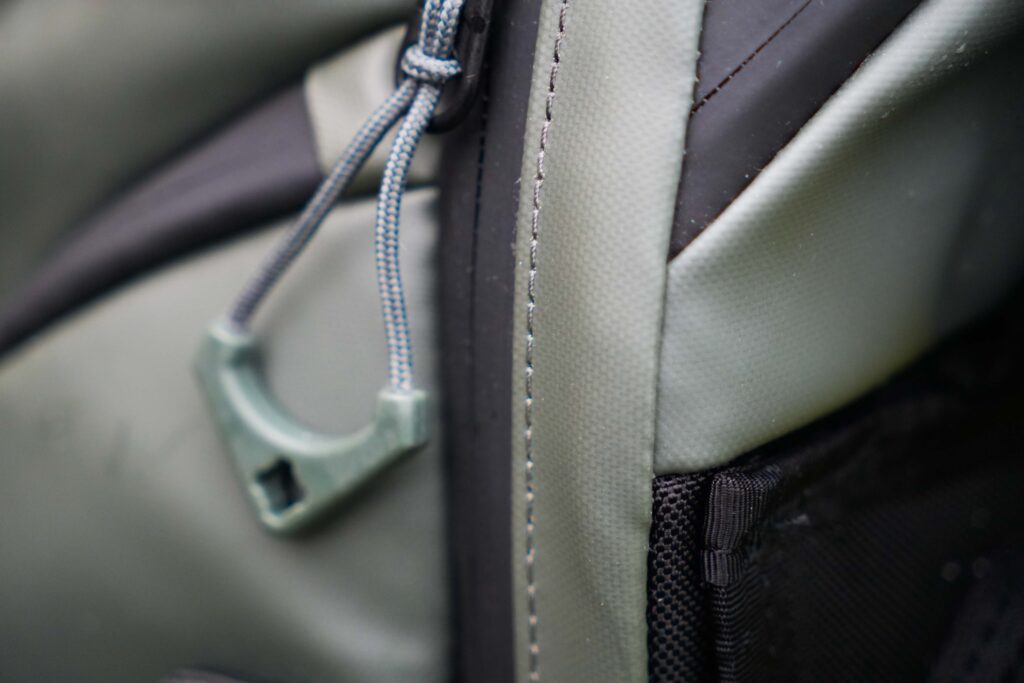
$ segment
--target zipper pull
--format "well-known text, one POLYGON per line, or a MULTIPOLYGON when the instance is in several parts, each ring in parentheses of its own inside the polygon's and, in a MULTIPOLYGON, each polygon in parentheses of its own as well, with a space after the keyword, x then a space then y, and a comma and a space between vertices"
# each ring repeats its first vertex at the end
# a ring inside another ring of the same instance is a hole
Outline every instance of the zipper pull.
MULTIPOLYGON (((399 261, 399 216, 411 159, 436 110, 445 84, 464 71, 454 53, 463 0, 425 0, 419 18, 416 40, 403 49, 400 65, 403 76, 392 94, 363 125, 294 224, 252 278, 226 316, 211 325, 196 359, 196 374, 240 476, 262 522, 273 531, 288 532, 305 526, 396 460, 424 445, 429 437, 426 393, 414 387, 413 356, 399 261), (331 208, 387 132, 397 124, 398 128, 383 174, 377 200, 375 242, 378 285, 388 351, 388 382, 378 393, 374 421, 352 435, 330 435, 313 432, 283 411, 269 394, 261 376, 257 341, 249 326, 261 302, 311 240, 331 208)), ((465 54, 481 52, 470 37, 465 54)), ((455 92, 474 87, 476 76, 455 92)))

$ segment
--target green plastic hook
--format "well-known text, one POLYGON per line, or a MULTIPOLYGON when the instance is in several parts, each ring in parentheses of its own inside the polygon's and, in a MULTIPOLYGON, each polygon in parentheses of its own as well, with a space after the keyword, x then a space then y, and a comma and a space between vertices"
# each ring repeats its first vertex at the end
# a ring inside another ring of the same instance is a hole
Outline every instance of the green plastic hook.
POLYGON ((305 526, 394 461, 425 444, 428 438, 427 397, 424 391, 402 392, 386 388, 378 393, 374 421, 354 434, 341 436, 320 434, 303 426, 285 412, 270 398, 260 375, 258 347, 253 334, 237 329, 222 320, 213 323, 199 350, 195 366, 200 383, 248 493, 264 525, 276 532, 290 532, 305 526))

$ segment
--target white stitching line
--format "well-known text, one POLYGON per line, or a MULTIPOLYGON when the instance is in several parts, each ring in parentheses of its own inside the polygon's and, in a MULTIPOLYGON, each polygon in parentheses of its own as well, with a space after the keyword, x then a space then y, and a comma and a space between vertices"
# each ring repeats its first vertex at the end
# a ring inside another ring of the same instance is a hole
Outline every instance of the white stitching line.
POLYGON ((545 118, 540 134, 532 201, 531 233, 529 247, 528 296, 526 315, 527 330, 525 364, 524 434, 526 457, 525 477, 526 491, 526 545, 525 566, 527 585, 529 660, 529 682, 540 682, 538 625, 535 577, 534 516, 534 481, 533 422, 533 381, 534 369, 533 360, 535 343, 534 322, 536 307, 536 288, 541 201, 540 195, 545 176, 544 161, 549 129, 551 125, 555 90, 555 83, 561 58, 561 49, 565 31, 565 22, 569 0, 562 0, 559 15, 545 105, 545 118))

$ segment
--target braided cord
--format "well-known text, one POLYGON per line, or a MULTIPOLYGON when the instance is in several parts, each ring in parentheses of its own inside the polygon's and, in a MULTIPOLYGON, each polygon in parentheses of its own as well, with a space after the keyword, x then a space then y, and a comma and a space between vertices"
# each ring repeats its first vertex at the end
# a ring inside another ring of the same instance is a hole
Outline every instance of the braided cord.
POLYGON ((450 57, 453 48, 458 19, 463 0, 429 1, 424 6, 419 41, 405 52, 402 61, 402 69, 419 83, 416 94, 394 140, 383 174, 378 196, 375 241, 378 287, 382 308, 389 361, 389 385, 397 391, 411 391, 413 387, 413 355, 399 261, 399 220, 402 200, 406 187, 411 160, 440 98, 443 83, 458 73, 460 69, 458 62, 450 57))
POLYGON ((443 84, 460 73, 460 64, 452 55, 463 0, 425 0, 418 40, 404 52, 400 65, 406 78, 362 126, 303 210, 296 222, 278 243, 246 286, 229 312, 229 321, 240 330, 247 330, 260 304, 313 237, 334 204, 386 134, 404 115, 387 159, 378 197, 375 237, 377 277, 389 357, 389 385, 393 390, 407 392, 413 389, 413 356, 399 262, 399 222, 402 196, 406 189, 410 163, 440 98, 443 84))
POLYGON ((230 321, 240 329, 248 329, 255 312, 272 288, 313 237, 327 214, 382 139, 407 109, 417 91, 413 81, 407 80, 377 109, 363 125, 341 155, 329 175, 323 180, 295 223, 273 249, 236 301, 229 315, 230 321))

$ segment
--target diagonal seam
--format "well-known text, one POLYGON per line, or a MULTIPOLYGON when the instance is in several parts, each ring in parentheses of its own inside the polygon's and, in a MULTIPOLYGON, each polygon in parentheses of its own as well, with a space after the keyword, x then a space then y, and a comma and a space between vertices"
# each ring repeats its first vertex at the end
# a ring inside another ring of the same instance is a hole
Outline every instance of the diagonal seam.
POLYGON ((691 116, 699 110, 711 99, 717 94, 736 76, 748 65, 801 14, 812 4, 813 0, 806 0, 803 5, 762 43, 705 96, 691 108, 691 116))

